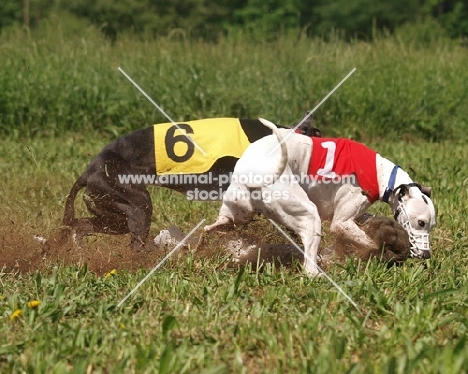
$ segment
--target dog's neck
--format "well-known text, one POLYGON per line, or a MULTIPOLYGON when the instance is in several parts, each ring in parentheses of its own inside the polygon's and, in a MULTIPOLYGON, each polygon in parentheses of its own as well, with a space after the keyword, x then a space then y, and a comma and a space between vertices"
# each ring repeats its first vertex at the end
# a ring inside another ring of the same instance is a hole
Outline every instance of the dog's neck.
MULTIPOLYGON (((377 153, 376 160, 377 172, 377 176, 379 187, 379 198, 381 201, 387 188, 389 184, 390 177, 395 164, 387 159, 382 157, 377 153)), ((398 167, 395 177, 395 182, 393 188, 395 188, 403 184, 409 184, 414 182, 410 177, 405 171, 398 167)), ((394 214, 396 210, 398 205, 398 199, 395 194, 391 193, 388 199, 388 203, 392 208, 394 214)), ((413 191, 417 194, 421 193, 418 187, 410 187, 416 191, 413 191)))

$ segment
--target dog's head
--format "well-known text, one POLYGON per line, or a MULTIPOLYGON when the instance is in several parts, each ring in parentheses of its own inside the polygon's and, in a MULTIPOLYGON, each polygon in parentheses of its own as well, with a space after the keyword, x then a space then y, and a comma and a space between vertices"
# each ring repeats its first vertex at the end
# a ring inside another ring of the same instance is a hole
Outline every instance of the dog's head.
POLYGON ((410 184, 403 184, 396 188, 394 192, 396 199, 395 220, 403 226, 408 233, 411 246, 410 253, 410 257, 417 258, 430 259, 430 247, 429 232, 436 223, 436 215, 434 206, 430 198, 431 192, 430 187, 426 187, 415 183, 410 184))
MULTIPOLYGON (((309 116, 297 129, 296 131, 301 134, 311 137, 321 137, 321 130, 313 126, 313 121, 311 116, 309 116)), ((311 112, 307 111, 304 116, 306 116, 311 112)))

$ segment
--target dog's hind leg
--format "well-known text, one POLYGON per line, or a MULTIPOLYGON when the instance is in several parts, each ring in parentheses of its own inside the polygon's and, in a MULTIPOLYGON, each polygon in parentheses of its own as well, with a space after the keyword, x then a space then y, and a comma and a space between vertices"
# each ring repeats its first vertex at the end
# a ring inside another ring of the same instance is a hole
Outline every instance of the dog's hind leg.
MULTIPOLYGON (((144 250, 150 229, 152 212, 152 204, 149 192, 144 184, 121 184, 115 173, 117 173, 110 165, 107 169, 108 175, 101 171, 92 175, 88 180, 88 184, 86 189, 85 202, 89 212, 93 213, 96 217, 89 219, 93 227, 88 235, 93 233, 122 234, 131 233, 131 248, 136 251, 144 250)), ((133 173, 129 166, 125 169, 124 160, 119 163, 119 172, 129 174, 133 173)))
POLYGON ((151 205, 145 210, 125 204, 120 204, 121 211, 118 213, 110 212, 106 212, 106 214, 93 217, 76 219, 74 223, 72 236, 75 244, 80 252, 83 248, 81 242, 83 237, 99 233, 114 235, 131 233, 131 248, 136 251, 143 250, 145 247, 150 228, 152 208, 151 205))
POLYGON ((307 274, 314 276, 319 274, 319 270, 317 264, 317 254, 321 239, 321 222, 317 208, 308 198, 306 193, 297 183, 283 184, 276 183, 271 187, 266 187, 262 188, 262 193, 268 192, 270 197, 267 201, 263 198, 265 216, 272 219, 276 222, 282 224, 299 235, 304 246, 304 267, 307 274), (281 192, 280 198, 274 199, 274 193, 281 192))
POLYGON ((232 228, 233 225, 239 223, 246 223, 252 220, 256 212, 249 197, 251 192, 244 186, 231 183, 226 192, 223 198, 223 202, 217 219, 215 223, 204 227, 205 233, 223 227, 232 228))
POLYGON ((131 246, 132 250, 137 251, 144 250, 146 246, 146 242, 150 231, 152 211, 153 209, 151 199, 146 187, 142 186, 140 187, 137 193, 134 188, 132 192, 133 194, 132 201, 128 204, 126 204, 121 208, 126 217, 126 223, 128 230, 131 234, 131 246))

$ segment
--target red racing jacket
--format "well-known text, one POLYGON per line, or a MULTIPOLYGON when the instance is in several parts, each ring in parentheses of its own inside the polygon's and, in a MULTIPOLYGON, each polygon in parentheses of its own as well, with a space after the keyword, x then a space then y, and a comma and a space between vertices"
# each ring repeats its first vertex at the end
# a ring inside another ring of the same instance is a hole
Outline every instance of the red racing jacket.
POLYGON ((375 202, 379 197, 379 188, 377 179, 376 160, 376 152, 368 148, 363 144, 344 138, 323 138, 311 137, 312 141, 312 154, 308 170, 308 174, 316 180, 326 180, 340 183, 341 177, 355 175, 360 186, 370 202, 375 202))

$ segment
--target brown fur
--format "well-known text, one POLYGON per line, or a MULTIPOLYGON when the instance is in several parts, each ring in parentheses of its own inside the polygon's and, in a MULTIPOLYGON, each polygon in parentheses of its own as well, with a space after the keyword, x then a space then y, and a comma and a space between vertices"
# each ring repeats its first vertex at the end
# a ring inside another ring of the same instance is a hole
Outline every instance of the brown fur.
POLYGON ((372 216, 367 214, 356 221, 361 228, 373 241, 377 243, 377 247, 371 250, 361 248, 357 248, 344 240, 338 238, 336 242, 324 249, 321 253, 322 261, 328 262, 333 261, 342 261, 347 257, 355 257, 366 261, 372 258, 375 258, 383 262, 391 264, 403 262, 409 257, 410 251, 409 236, 402 226, 392 219, 382 216, 372 216))

